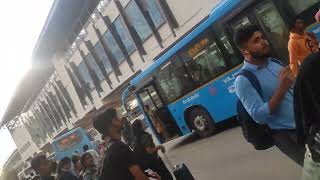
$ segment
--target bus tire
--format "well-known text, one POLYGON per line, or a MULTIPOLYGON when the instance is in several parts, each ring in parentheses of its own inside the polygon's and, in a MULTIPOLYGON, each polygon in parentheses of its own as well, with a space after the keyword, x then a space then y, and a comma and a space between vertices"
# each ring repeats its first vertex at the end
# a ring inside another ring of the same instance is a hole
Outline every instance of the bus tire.
POLYGON ((215 132, 216 128, 211 117, 206 110, 205 110, 201 108, 196 108, 191 111, 189 115, 190 124, 191 124, 193 129, 199 136, 203 137, 207 137, 211 135, 215 132))

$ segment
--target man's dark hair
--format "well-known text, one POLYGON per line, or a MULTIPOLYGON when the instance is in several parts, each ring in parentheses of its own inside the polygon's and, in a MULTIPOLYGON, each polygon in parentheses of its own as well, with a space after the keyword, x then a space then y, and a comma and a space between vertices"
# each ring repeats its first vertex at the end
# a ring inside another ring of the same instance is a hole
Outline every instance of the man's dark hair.
POLYGON ((71 159, 73 164, 75 165, 80 159, 80 156, 76 155, 72 155, 71 159))
POLYGON ((31 168, 33 169, 38 173, 40 165, 41 165, 42 161, 47 160, 46 156, 44 155, 38 155, 40 156, 35 156, 31 161, 31 168))
POLYGON ((89 151, 89 147, 86 143, 83 147, 83 151, 86 152, 88 149, 89 151))
POLYGON ((261 30, 258 26, 254 25, 247 25, 238 29, 235 33, 234 38, 234 42, 239 49, 242 49, 244 46, 253 35, 256 32, 261 30))
POLYGON ((115 109, 111 108, 113 109, 109 109, 103 112, 98 114, 94 119, 93 122, 93 126, 99 133, 104 135, 108 135, 108 129, 111 124, 112 124, 112 120, 117 117, 117 113, 115 109))
POLYGON ((289 26, 290 30, 293 30, 294 26, 295 27, 297 20, 302 20, 304 19, 300 16, 296 16, 293 20, 289 22, 289 26))
MULTIPOLYGON (((58 177, 62 177, 61 176, 62 174, 62 168, 63 170, 64 166, 70 163, 71 163, 71 159, 69 157, 65 157, 61 159, 58 165, 58 171, 57 169, 58 173, 58 177)), ((61 178, 57 178, 59 179, 61 178)))

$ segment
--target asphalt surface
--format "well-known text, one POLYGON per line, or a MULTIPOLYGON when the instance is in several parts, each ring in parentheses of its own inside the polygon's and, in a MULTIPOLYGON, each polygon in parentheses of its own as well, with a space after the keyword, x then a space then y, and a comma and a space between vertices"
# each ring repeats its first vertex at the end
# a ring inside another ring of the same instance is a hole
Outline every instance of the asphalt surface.
POLYGON ((183 162, 187 165, 197 180, 279 180, 299 180, 301 176, 301 168, 280 152, 277 148, 273 148, 263 151, 256 151, 244 140, 239 127, 228 127, 211 137, 201 139, 195 135, 184 136, 169 142, 165 145, 167 149, 169 157, 172 161, 175 164, 183 162))

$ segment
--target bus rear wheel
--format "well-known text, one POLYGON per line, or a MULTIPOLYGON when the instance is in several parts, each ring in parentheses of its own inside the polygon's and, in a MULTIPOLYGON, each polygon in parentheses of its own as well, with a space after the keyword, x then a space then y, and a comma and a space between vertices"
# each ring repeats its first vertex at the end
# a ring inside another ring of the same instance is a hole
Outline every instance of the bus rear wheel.
POLYGON ((193 128, 198 135, 202 137, 207 137, 211 135, 215 132, 216 128, 210 115, 204 109, 200 108, 195 108, 197 109, 194 109, 190 112, 189 117, 190 123, 191 123, 193 128))

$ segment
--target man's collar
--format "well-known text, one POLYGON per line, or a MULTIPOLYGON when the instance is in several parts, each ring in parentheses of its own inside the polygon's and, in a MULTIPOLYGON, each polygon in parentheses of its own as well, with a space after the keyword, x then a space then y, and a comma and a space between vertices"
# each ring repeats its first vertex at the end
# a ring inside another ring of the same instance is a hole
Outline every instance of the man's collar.
POLYGON ((251 63, 246 60, 245 59, 243 68, 246 69, 253 71, 256 71, 265 67, 268 65, 271 59, 272 58, 268 58, 268 59, 264 65, 256 65, 251 63))

